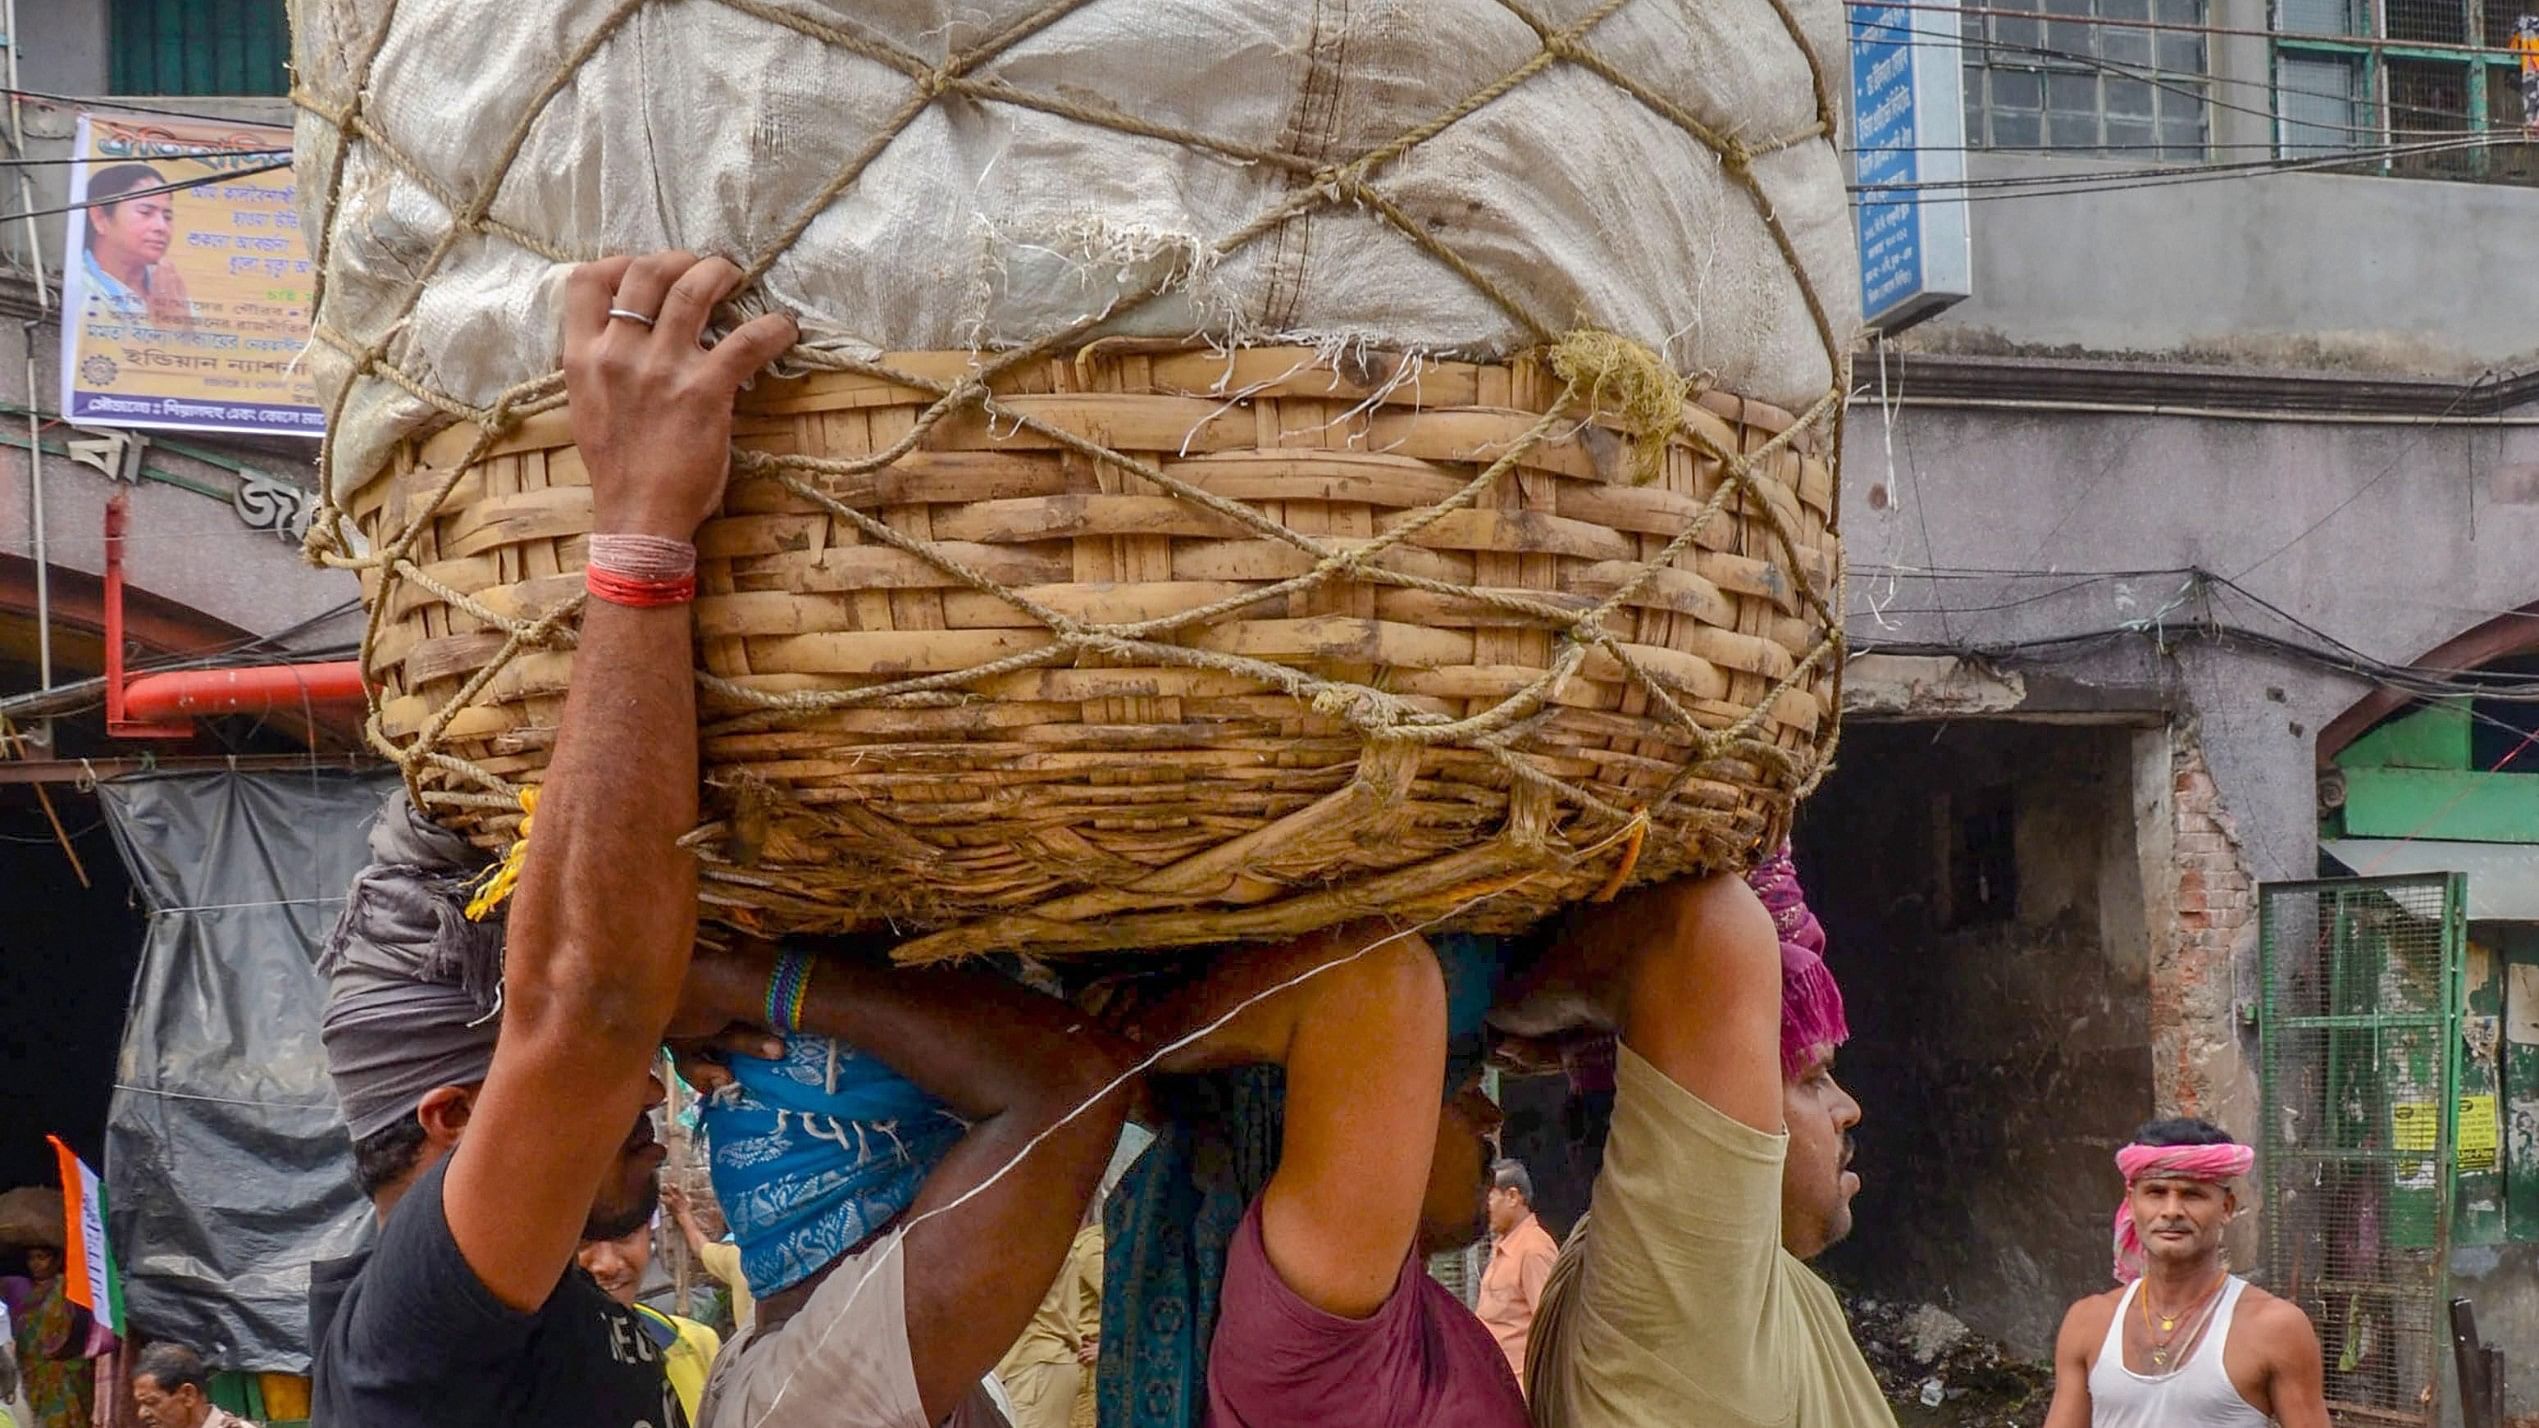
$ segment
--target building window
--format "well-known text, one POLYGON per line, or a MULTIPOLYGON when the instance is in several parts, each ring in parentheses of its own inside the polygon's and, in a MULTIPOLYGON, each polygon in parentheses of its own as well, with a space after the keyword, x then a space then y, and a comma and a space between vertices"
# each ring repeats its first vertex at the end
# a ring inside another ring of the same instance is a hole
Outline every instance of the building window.
MULTIPOLYGON (((2520 58, 2514 53, 2516 31, 2527 17, 2539 17, 2537 0, 2275 0, 2274 88, 2278 146, 2286 157, 2312 157, 2343 151, 2440 143, 2451 137, 2517 136, 2525 125, 2520 58)), ((2471 145, 2387 158, 2381 171, 2406 176, 2539 183, 2539 168, 2529 144, 2496 146, 2471 145)))
POLYGON ((289 31, 284 0, 111 0, 111 84, 115 94, 176 96, 281 95, 288 93, 289 31))
POLYGON ((1952 799, 1947 810, 1954 824, 1948 857, 1948 903, 1945 921, 1952 929, 2014 920, 2019 902, 2015 807, 2010 786, 2002 785, 1952 799))
POLYGON ((1968 139, 1975 148, 2096 153, 2140 162, 2169 161, 2201 162, 2208 156, 2209 44, 2204 32, 2208 0, 1996 0, 1990 5, 1968 6, 1964 19, 1968 139))

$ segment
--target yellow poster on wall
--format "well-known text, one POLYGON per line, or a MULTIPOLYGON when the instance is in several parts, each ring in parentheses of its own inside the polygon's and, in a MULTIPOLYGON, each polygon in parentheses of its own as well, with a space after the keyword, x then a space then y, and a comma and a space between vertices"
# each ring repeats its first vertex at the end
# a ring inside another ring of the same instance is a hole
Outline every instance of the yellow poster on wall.
MULTIPOLYGON (((2454 1158, 2458 1171, 2465 1173, 2491 1172, 2498 1168, 2501 1136, 2498 1098, 2492 1093, 2463 1096, 2459 1099, 2454 1158)), ((2438 1101, 2405 1101, 2391 1105, 2392 1148, 2399 1151, 2430 1152, 2438 1141, 2438 1101)))
POLYGON ((61 409, 74 424, 320 436, 324 418, 299 355, 309 338, 315 272, 299 227, 288 129, 256 124, 82 114, 77 123, 65 254, 61 409))

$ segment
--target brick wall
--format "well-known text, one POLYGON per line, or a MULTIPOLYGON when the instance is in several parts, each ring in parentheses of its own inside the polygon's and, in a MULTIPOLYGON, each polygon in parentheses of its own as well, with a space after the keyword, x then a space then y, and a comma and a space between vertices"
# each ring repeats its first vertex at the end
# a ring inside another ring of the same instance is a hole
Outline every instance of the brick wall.
POLYGON ((2165 937, 2155 932, 2150 990, 2155 1089, 2164 1112, 2230 1121, 2223 1104, 2244 1077, 2237 1050, 2236 967, 2257 936, 2256 888, 2247 868, 2237 831, 2205 762, 2194 727, 2182 724, 2175 732, 2171 758, 2173 785, 2174 924, 2165 937))

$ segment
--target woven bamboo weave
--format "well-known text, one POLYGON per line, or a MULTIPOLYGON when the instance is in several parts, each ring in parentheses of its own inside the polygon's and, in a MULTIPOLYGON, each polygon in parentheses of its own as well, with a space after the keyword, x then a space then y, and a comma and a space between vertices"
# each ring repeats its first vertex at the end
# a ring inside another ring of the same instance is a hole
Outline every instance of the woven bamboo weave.
MULTIPOLYGON (((693 835, 712 915, 769 933, 876 925, 932 931, 904 953, 921 960, 1019 945, 1046 954, 1290 934, 1377 911, 1508 930, 1606 887, 1736 864, 1779 831, 1832 740, 1834 488, 1812 432, 1783 412, 1714 392, 1688 396, 1656 426, 1542 360, 1483 366, 1276 349, 1163 353, 1117 344, 1005 368, 967 413, 924 422, 943 391, 972 376, 968 353, 903 354, 861 371, 766 383, 746 400, 726 511, 703 530, 699 637, 710 823, 693 835)), ((368 666, 382 688, 373 735, 404 759, 426 805, 497 849, 518 823, 513 787, 539 778, 561 715, 591 502, 561 408, 527 419, 490 447, 465 428, 415 446, 350 511, 374 546, 415 527, 403 569, 364 572, 381 631, 368 666)))

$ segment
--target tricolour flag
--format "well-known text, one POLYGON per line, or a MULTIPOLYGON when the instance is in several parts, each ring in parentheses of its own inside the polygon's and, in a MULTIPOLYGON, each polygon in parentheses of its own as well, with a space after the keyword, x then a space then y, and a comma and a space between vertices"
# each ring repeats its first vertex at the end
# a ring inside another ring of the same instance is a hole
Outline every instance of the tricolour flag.
POLYGON ((124 1332, 123 1299, 118 1274, 108 1247, 106 1194, 102 1179, 57 1137, 47 1136, 57 1155, 65 1204, 65 1295, 120 1337, 124 1332))

